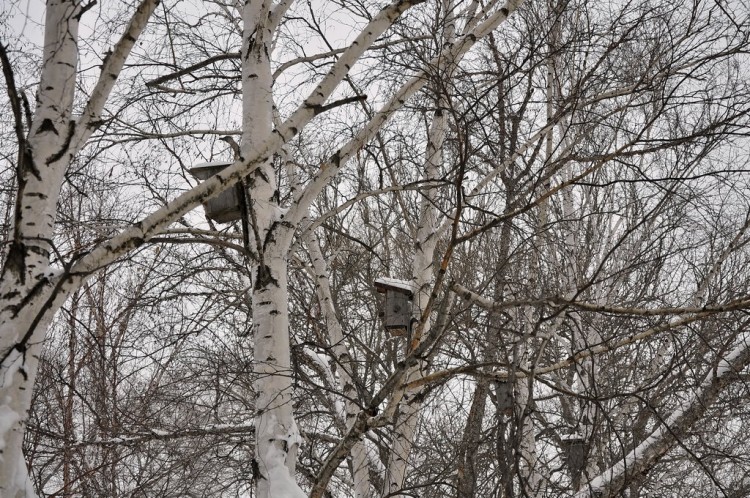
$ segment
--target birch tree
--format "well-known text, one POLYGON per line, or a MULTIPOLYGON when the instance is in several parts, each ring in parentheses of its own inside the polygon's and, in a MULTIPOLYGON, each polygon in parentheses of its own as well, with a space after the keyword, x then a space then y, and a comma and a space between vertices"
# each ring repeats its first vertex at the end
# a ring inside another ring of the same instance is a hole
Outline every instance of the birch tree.
MULTIPOLYGON (((401 14, 419 2, 396 2, 377 12, 300 107, 273 129, 273 110, 271 58, 275 32, 291 3, 250 2, 242 7, 242 59, 243 130, 239 156, 232 167, 169 202, 159 210, 70 261, 57 260, 54 241, 55 211, 62 181, 75 158, 102 122, 105 106, 125 62, 159 2, 147 0, 138 5, 121 38, 102 61, 101 74, 91 92, 85 96, 76 93, 80 20, 93 5, 72 1, 51 2, 47 5, 41 79, 33 112, 24 112, 24 96, 19 94, 9 60, 4 56, 5 81, 15 121, 14 126, 18 145, 17 182, 14 231, 3 268, 1 289, 5 300, 2 313, 3 364, 3 493, 9 496, 34 495, 20 448, 41 348, 50 321, 65 299, 77 290, 90 275, 147 242, 204 199, 219 193, 247 174, 251 201, 248 212, 254 244, 249 245, 252 261, 253 314, 256 366, 256 438, 257 488, 260 496, 302 493, 293 478, 299 435, 292 413, 289 368, 290 362, 287 308, 286 260, 294 231, 304 217, 312 200, 348 159, 412 93, 424 84, 416 77, 402 87, 395 98, 295 196, 292 207, 282 210, 275 199, 277 184, 270 160, 283 144, 332 104, 325 104, 354 63, 401 14), (79 115, 75 103, 79 97, 85 101, 79 115)), ((474 43, 508 17, 515 4, 500 8, 494 5, 481 12, 481 23, 458 42, 444 49, 455 57, 467 51, 474 43)))
MULTIPOLYGON (((742 445, 731 445, 731 429, 699 437, 709 414, 746 395, 740 382, 749 361, 743 314, 747 306, 745 169, 748 92, 740 71, 747 48, 748 18, 739 7, 712 2, 662 3, 412 1, 327 3, 253 0, 245 3, 154 1, 102 7, 76 0, 49 0, 38 83, 31 82, 12 41, 0 44, 8 110, 3 165, 12 165, 14 190, 3 191, 7 221, 0 286, 0 492, 4 497, 74 492, 111 494, 134 492, 121 473, 136 475, 137 489, 166 495, 187 489, 170 483, 196 464, 206 468, 205 493, 246 492, 252 486, 259 497, 424 495, 495 496, 644 495, 699 467, 701 490, 743 493, 742 445), (389 337, 377 321, 372 280, 386 275, 415 283, 415 324, 410 338, 389 337), (239 183, 247 194, 242 219, 228 227, 206 222, 194 208, 239 183), (125 399, 181 412, 171 419, 157 412, 141 423, 112 408, 125 399), (200 440, 228 458, 191 455, 184 467, 164 455, 200 440), (228 161, 228 168, 199 184, 186 173, 194 163, 228 161), (45 460, 42 443, 57 436, 59 455, 45 460), (33 489, 21 448, 25 436, 37 488, 33 489), (151 322, 139 307, 146 301, 160 318, 151 322), (89 383, 97 396, 77 395, 76 387, 89 383), (105 469, 88 481, 86 464, 105 469), (129 289, 114 300, 119 281, 129 289), (234 354, 235 369, 219 359, 234 354), (155 466, 137 473, 138 461, 155 466), (83 430, 77 420, 97 420, 83 430), (662 464, 665 454, 680 465, 662 464)), ((728 410, 722 419, 728 428, 746 424, 744 415, 728 410)))

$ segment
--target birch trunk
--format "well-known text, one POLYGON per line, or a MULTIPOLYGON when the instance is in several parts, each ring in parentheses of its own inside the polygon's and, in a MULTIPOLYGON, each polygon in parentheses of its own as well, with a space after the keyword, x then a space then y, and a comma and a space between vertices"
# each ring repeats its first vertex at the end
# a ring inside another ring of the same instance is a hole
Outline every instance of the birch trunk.
POLYGON ((56 207, 61 180, 69 160, 69 153, 66 141, 73 126, 71 111, 75 86, 77 61, 78 3, 71 1, 50 1, 47 6, 43 67, 37 101, 37 110, 28 138, 19 144, 18 171, 19 190, 17 195, 13 237, 0 282, 0 435, 0 495, 7 497, 35 496, 22 451, 22 445, 41 346, 48 325, 61 299, 53 300, 56 285, 61 280, 49 267, 56 207))
MULTIPOLYGON (((597 467, 596 443, 596 427, 599 414, 597 403, 588 399, 595 391, 597 373, 595 363, 592 358, 587 358, 576 365, 576 374, 578 382, 577 390, 581 395, 579 402, 579 415, 577 425, 574 429, 581 436, 586 450, 580 468, 570 468, 572 488, 578 490, 581 482, 587 482, 601 470, 597 467)), ((570 227, 563 242, 565 256, 563 265, 571 270, 564 277, 568 295, 574 297, 579 287, 577 277, 584 278, 584 269, 579 266, 577 250, 581 246, 574 227, 570 227)), ((601 337, 590 325, 583 323, 577 311, 569 311, 568 316, 578 326, 573 329, 572 336, 572 350, 579 351, 588 349, 592 345, 599 344, 603 341, 601 337)), ((571 189, 567 189, 562 192, 562 215, 564 220, 574 220, 576 215, 571 189)), ((597 291, 600 287, 595 285, 593 289, 596 301, 601 301, 597 291)), ((568 170, 565 174, 568 178, 572 177, 572 172, 568 170)), ((600 240, 598 236, 593 240, 600 240)))
MULTIPOLYGON (((343 330, 339 321, 336 316, 331 292, 327 266, 317 238, 314 234, 310 234, 308 241, 317 286, 316 290, 323 314, 328 333, 330 345, 335 358, 339 379, 339 387, 345 400, 345 422, 347 431, 351 431, 356 421, 360 408, 356 402, 358 398, 354 375, 354 363, 351 355, 344 341, 343 330)), ((351 451, 352 462, 353 494, 354 498, 368 498, 370 494, 370 482, 367 452, 364 442, 360 439, 353 444, 351 451)))
MULTIPOLYGON (((287 259, 288 245, 277 229, 280 218, 275 174, 270 159, 262 160, 247 179, 250 200, 248 208, 250 220, 252 267, 252 304, 253 320, 256 428, 255 452, 257 497, 264 498, 279 496, 304 496, 294 479, 296 459, 300 438, 293 415, 293 397, 288 313, 287 259)), ((242 157, 252 157, 270 136, 273 122, 273 108, 271 58, 273 39, 277 21, 270 1, 256 0, 245 4, 243 12, 244 25, 242 55, 243 128, 241 151, 242 157)))
MULTIPOLYGON (((433 188, 426 191, 420 205, 420 220, 415 243, 415 254, 413 264, 413 280, 417 291, 414 304, 419 313, 426 308, 431 295, 434 272, 433 261, 438 238, 436 203, 437 191, 433 188)), ((409 457, 413 444, 422 401, 415 397, 416 391, 406 391, 404 395, 396 421, 394 432, 393 446, 387 468, 385 495, 392 495, 403 489, 409 457)), ((429 131, 425 167, 425 178, 430 179, 439 178, 439 167, 442 163, 442 150, 447 124, 447 118, 443 110, 437 109, 429 131)), ((408 372, 406 378, 407 383, 417 380, 423 373, 424 365, 421 361, 408 372)), ((413 350, 420 344, 421 337, 412 337, 407 351, 413 350)), ((424 323, 423 330, 428 335, 430 328, 430 315, 423 317, 424 323)))
POLYGON ((13 237, 0 276, 0 497, 36 497, 21 449, 41 348, 52 317, 65 300, 83 282, 84 274, 65 274, 51 267, 50 256, 54 250, 53 242, 57 203, 64 175, 71 161, 94 130, 104 102, 111 91, 124 61, 157 4, 158 0, 144 0, 139 6, 108 61, 103 64, 102 76, 96 85, 81 117, 76 120, 72 113, 77 77, 78 53, 78 28, 83 9, 79 0, 48 0, 46 7, 43 58, 35 112, 27 136, 23 135, 19 108, 16 113, 18 146, 17 173, 18 190, 16 196, 13 237))
MULTIPOLYGON (((576 370, 580 391, 583 396, 579 401, 580 414, 577 425, 574 429, 580 435, 587 450, 580 468, 569 468, 573 489, 578 489, 580 484, 596 473, 596 460, 593 456, 596 418, 598 414, 596 404, 586 399, 586 394, 592 392, 595 376, 594 363, 590 358, 578 364, 576 370)), ((563 10, 563 5, 552 0, 547 6, 552 22, 548 43, 547 74, 546 90, 547 94, 547 124, 549 128, 546 139, 546 159, 548 164, 553 164, 555 148, 560 149, 555 142, 555 132, 554 117, 558 110, 558 100, 561 93, 561 85, 558 67, 558 57, 561 32, 561 17, 563 10)), ((563 281, 567 290, 566 295, 574 296, 578 288, 577 278, 583 278, 582 271, 577 258, 577 250, 580 246, 575 227, 570 227, 564 235, 562 246, 563 256, 557 266, 569 269, 563 276, 563 281)), ((570 311, 569 316, 579 327, 573 331, 572 348, 576 351, 585 349, 591 344, 598 344, 601 339, 589 326, 582 324, 579 315, 574 311, 570 311)), ((572 192, 569 188, 562 191, 562 220, 574 220, 576 215, 572 192)), ((573 146, 566 128, 566 120, 562 120, 558 128, 566 149, 573 146)), ((566 181, 573 177, 573 172, 568 165, 565 170, 566 181)))
POLYGON ((519 451, 521 459, 521 474, 524 480, 523 484, 523 495, 534 497, 543 496, 542 489, 544 480, 539 472, 536 435, 531 415, 533 399, 532 384, 531 380, 519 380, 517 384, 517 408, 518 412, 517 419, 521 421, 519 451))

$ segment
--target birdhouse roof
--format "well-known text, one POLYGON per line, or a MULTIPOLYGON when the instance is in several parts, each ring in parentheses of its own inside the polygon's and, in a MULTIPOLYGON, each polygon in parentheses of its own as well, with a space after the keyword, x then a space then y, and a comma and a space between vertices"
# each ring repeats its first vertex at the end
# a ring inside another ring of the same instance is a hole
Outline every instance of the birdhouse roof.
POLYGON ((410 281, 401 280, 388 277, 382 277, 375 279, 374 284, 378 292, 383 293, 389 290, 400 292, 406 294, 411 297, 417 290, 414 284, 410 281))
POLYGON ((188 170, 193 176, 199 180, 203 180, 207 179, 232 164, 232 162, 208 162, 204 163, 200 163, 196 165, 188 170))
POLYGON ((563 435, 560 437, 562 441, 571 441, 569 442, 583 441, 583 437, 581 434, 575 433, 571 433, 573 434, 567 434, 563 435))

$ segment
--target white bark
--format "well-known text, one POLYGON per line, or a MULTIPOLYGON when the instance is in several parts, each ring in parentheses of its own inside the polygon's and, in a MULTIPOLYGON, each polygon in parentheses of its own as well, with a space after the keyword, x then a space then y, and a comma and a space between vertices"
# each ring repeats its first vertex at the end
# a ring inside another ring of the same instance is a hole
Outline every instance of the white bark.
MULTIPOLYGON (((581 435, 588 450, 585 457, 585 463, 582 469, 570 469, 573 474, 573 484, 577 488, 581 482, 585 483, 599 472, 595 453, 596 449, 595 433, 598 410, 597 404, 588 399, 595 391, 595 382, 598 375, 593 358, 589 357, 576 364, 576 372, 579 382, 578 388, 582 397, 579 401, 580 412, 579 417, 579 426, 573 429, 581 435)), ((579 266, 577 250, 580 246, 578 238, 574 228, 569 228, 565 236, 563 244, 565 259, 560 267, 569 268, 569 272, 564 277, 568 295, 574 296, 578 288, 578 278, 585 278, 585 269, 579 266)), ((603 342, 601 336, 589 325, 582 322, 577 311, 573 310, 568 315, 577 325, 573 330, 573 351, 580 351, 588 349, 592 344, 599 344, 603 342)), ((562 220, 574 220, 576 216, 572 192, 569 188, 562 192, 562 220)), ((572 171, 568 168, 565 174, 568 178, 572 177, 572 171)), ((599 287, 591 286, 595 294, 599 287)), ((599 296, 595 295, 595 300, 600 301, 599 296)), ((600 240, 597 236, 594 240, 600 240)))
POLYGON ((288 313, 287 306, 287 262, 285 257, 267 251, 264 256, 265 266, 262 284, 256 284, 253 294, 253 313, 255 369, 256 409, 256 460, 260 473, 258 477, 257 492, 259 497, 271 497, 270 488, 273 484, 271 477, 285 471, 290 476, 294 476, 297 450, 301 441, 293 416, 288 313), (284 471, 274 468, 280 464, 285 464, 284 471))
MULTIPOLYGON (((339 387, 345 400, 345 415, 346 429, 351 432, 360 409, 355 401, 358 397, 353 375, 354 363, 345 342, 342 328, 335 311, 331 292, 327 266, 318 241, 314 234, 310 234, 307 238, 316 281, 316 290, 327 329, 329 340, 334 357, 339 379, 339 387)), ((352 476, 354 485, 353 494, 355 498, 366 498, 370 496, 370 483, 367 451, 363 440, 359 439, 353 445, 351 450, 352 462, 352 476)))
POLYGON ((519 379, 516 383, 516 409, 518 413, 515 419, 523 421, 518 429, 521 435, 519 446, 519 452, 521 459, 520 471, 523 478, 524 495, 534 497, 543 496, 543 479, 539 471, 535 428, 530 413, 533 400, 532 386, 528 379, 519 379))
MULTIPOLYGON (((402 13, 422 0, 392 2, 377 15, 343 54, 305 102, 274 133, 270 133, 270 116, 265 109, 271 100, 269 72, 265 72, 269 55, 256 47, 268 49, 278 15, 263 19, 252 15, 269 11, 269 2, 248 2, 243 15, 246 25, 261 21, 251 51, 248 30, 245 37, 246 52, 255 56, 242 73, 247 89, 243 115, 246 121, 242 150, 244 158, 91 251, 61 275, 50 270, 49 259, 57 198, 64 171, 94 130, 115 80, 134 43, 158 1, 144 0, 102 70, 102 75, 77 125, 71 115, 76 78, 79 0, 49 0, 47 7, 44 62, 36 112, 29 136, 27 155, 20 165, 21 177, 15 236, 3 269, 0 285, 0 407, 7 423, 0 427, 3 456, 0 473, 3 496, 23 496, 29 492, 29 482, 20 449, 36 368, 36 359, 49 322, 55 310, 92 272, 107 266, 165 229, 169 224, 210 196, 217 195, 246 175, 256 172, 256 178, 266 177, 255 187, 259 195, 254 203, 256 246, 262 255, 254 279, 254 316, 259 379, 258 455, 261 473, 278 475, 277 463, 283 460, 291 477, 298 436, 291 414, 288 392, 288 321, 286 313, 286 257, 294 225, 286 223, 280 210, 265 205, 273 194, 273 178, 268 164, 269 158, 316 115, 359 57, 402 13), (252 74, 251 67, 262 71, 252 74)), ((512 0, 445 52, 458 59, 480 38, 496 28, 521 2, 512 0)), ((375 132, 385 120, 425 83, 416 79, 407 83, 397 99, 363 131, 362 141, 375 132)), ((336 171, 325 171, 307 191, 309 196, 298 201, 299 212, 306 212, 310 200, 336 171)), ((258 488, 268 495, 270 487, 261 483, 258 488)))
MULTIPOLYGON (((277 180, 269 157, 259 163, 247 180, 250 196, 249 209, 252 255, 252 304, 254 351, 254 385, 256 396, 256 417, 255 460, 258 469, 257 482, 257 497, 264 498, 279 496, 282 490, 291 496, 304 495, 294 481, 296 457, 301 439, 293 416, 292 403, 293 396, 288 311, 287 264, 287 246, 267 242, 272 228, 279 218, 280 210, 274 195, 277 180)), ((271 2, 266 0, 246 2, 243 12, 244 29, 242 55, 243 129, 241 148, 241 156, 253 155, 270 136, 273 122, 273 110, 271 56, 275 27, 271 15, 271 2)))
POLYGON ((27 139, 19 138, 18 190, 13 237, 8 256, 4 263, 0 285, 0 441, 0 497, 35 497, 22 452, 23 436, 42 344, 53 315, 65 299, 83 280, 78 276, 63 275, 49 267, 58 198, 63 176, 72 158, 95 128, 98 116, 129 51, 156 5, 156 0, 145 0, 134 16, 116 50, 87 106, 85 118, 77 122, 73 119, 72 110, 77 74, 79 18, 81 7, 79 0, 49 0, 46 10, 43 62, 36 109, 27 139))
POLYGON ((0 495, 9 498, 35 496, 22 451, 23 438, 42 340, 55 308, 48 302, 53 292, 55 275, 49 270, 49 256, 52 250, 51 241, 60 182, 66 166, 65 141, 70 126, 77 60, 78 3, 67 1, 51 1, 47 4, 43 70, 37 100, 37 110, 25 149, 19 153, 19 191, 16 207, 15 231, 0 284, 0 421, 0 495))

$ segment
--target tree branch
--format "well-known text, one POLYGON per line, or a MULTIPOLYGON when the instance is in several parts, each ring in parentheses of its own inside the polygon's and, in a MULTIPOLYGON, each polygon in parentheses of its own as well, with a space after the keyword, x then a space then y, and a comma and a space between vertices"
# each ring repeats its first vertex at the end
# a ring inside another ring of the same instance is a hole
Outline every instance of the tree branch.
POLYGON ((14 120, 14 130, 19 148, 19 155, 26 147, 26 140, 23 123, 23 104, 22 99, 19 95, 16 86, 12 67, 7 54, 7 47, 0 42, 0 61, 6 85, 6 89, 12 109, 14 120))
MULTIPOLYGON (((191 73, 197 70, 217 62, 234 59, 239 59, 241 53, 237 52, 231 52, 224 54, 219 54, 172 73, 167 74, 146 82, 146 86, 150 88, 159 87, 164 83, 169 81, 191 73)), ((171 89, 161 87, 161 89, 172 91, 171 89)))
POLYGON ((81 117, 77 124, 74 136, 72 140, 70 153, 74 154, 80 150, 94 131, 99 126, 103 108, 117 80, 132 49, 158 4, 161 0, 142 0, 132 17, 123 34, 109 55, 103 62, 100 76, 85 107, 81 117))
POLYGON ((587 498, 593 496, 604 498, 618 496, 630 477, 644 473, 666 454, 676 441, 688 433, 693 424, 702 418, 709 406, 713 403, 724 388, 740 379, 738 373, 750 364, 750 333, 746 331, 740 334, 736 346, 732 352, 718 362, 706 375, 698 388, 648 437, 622 459, 588 483, 576 494, 574 498, 587 498))

